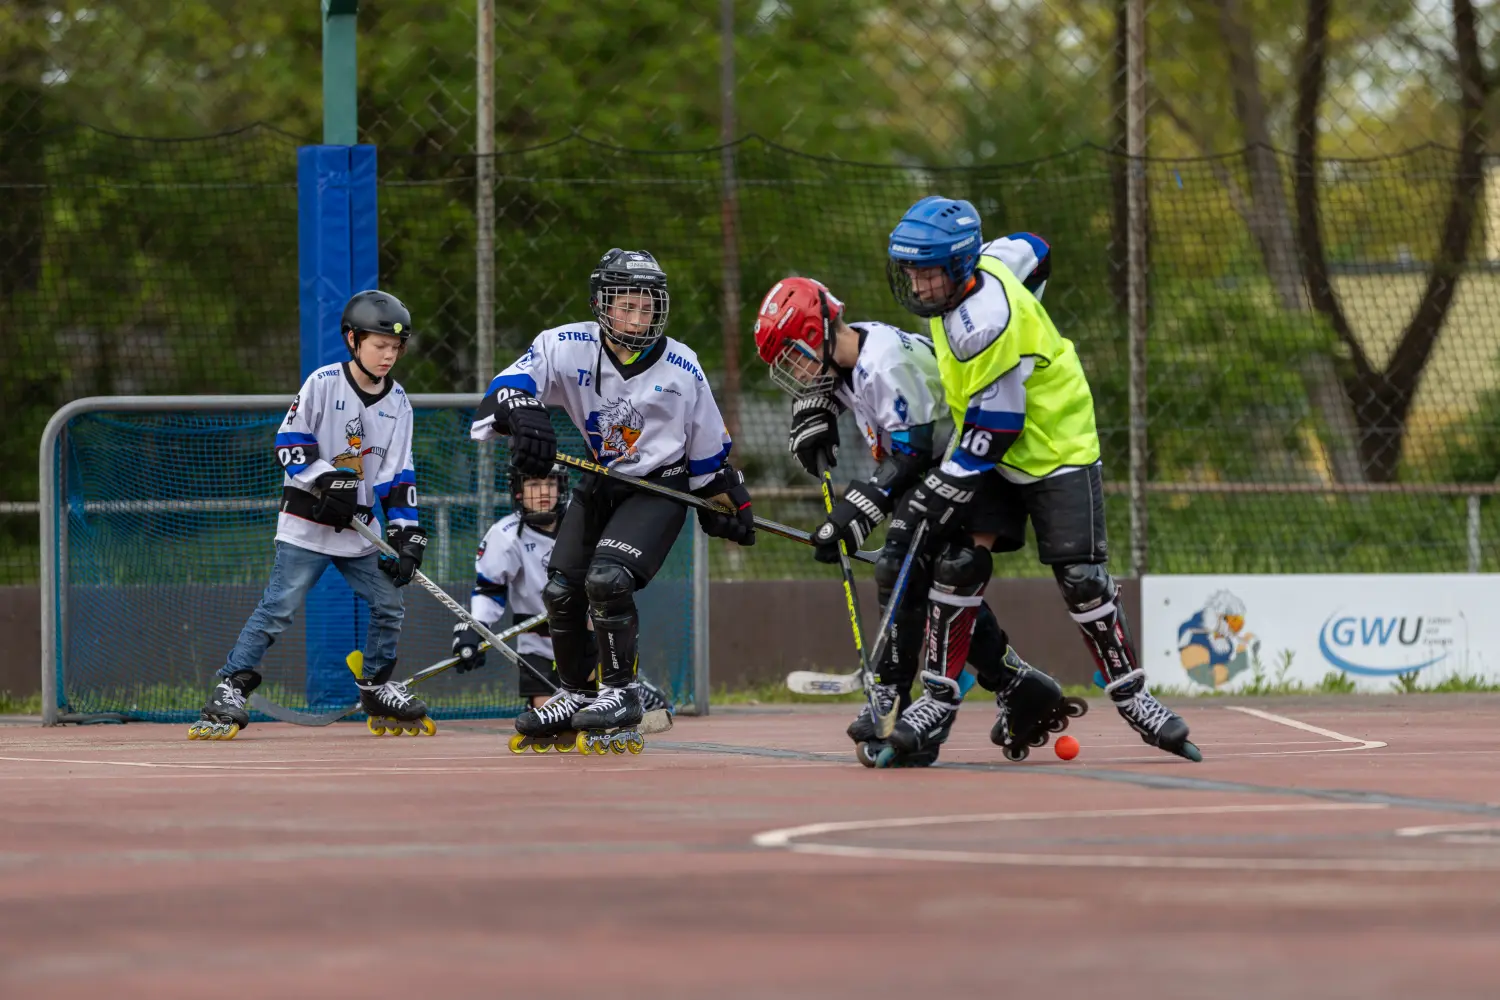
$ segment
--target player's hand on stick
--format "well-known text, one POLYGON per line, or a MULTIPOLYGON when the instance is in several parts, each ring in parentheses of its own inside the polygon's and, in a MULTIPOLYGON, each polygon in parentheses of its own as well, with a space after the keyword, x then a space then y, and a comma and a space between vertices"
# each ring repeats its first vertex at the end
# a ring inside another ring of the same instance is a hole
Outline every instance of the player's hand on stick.
POLYGON ((402 587, 410 583, 416 570, 420 568, 428 541, 427 536, 418 528, 403 528, 392 525, 386 529, 386 542, 398 553, 396 558, 382 555, 379 560, 378 567, 390 577, 397 588, 402 587))
POLYGON ((556 435, 545 405, 534 397, 519 393, 502 404, 510 432, 511 461, 525 476, 544 477, 550 472, 557 450, 556 435))
POLYGON ((839 561, 839 541, 844 541, 850 553, 859 549, 880 523, 888 516, 893 505, 892 500, 883 492, 871 484, 857 481, 850 483, 841 499, 835 503, 831 512, 813 534, 817 562, 833 564, 839 561))
POLYGON ((486 654, 479 647, 483 641, 477 632, 467 623, 460 622, 455 624, 453 634, 452 655, 459 657, 459 661, 455 666, 455 670, 461 674, 485 666, 486 654))
POLYGON ((823 467, 836 467, 839 442, 837 422, 842 406, 830 396, 810 396, 794 402, 787 449, 793 453, 800 465, 812 476, 819 477, 823 467))
POLYGON ((313 519, 318 523, 334 527, 336 532, 340 532, 349 526, 357 511, 360 476, 355 471, 340 468, 320 475, 315 481, 315 486, 318 491, 318 500, 313 511, 313 519))
POLYGON ((976 477, 959 477, 950 475, 939 469, 933 469, 914 490, 908 503, 913 514, 926 521, 932 529, 941 528, 960 517, 975 495, 976 477))
POLYGON ((743 472, 734 469, 726 463, 712 480, 692 493, 732 509, 733 514, 698 509, 699 525, 709 537, 725 538, 744 546, 753 545, 755 540, 754 516, 751 507, 751 497, 744 483, 743 472))

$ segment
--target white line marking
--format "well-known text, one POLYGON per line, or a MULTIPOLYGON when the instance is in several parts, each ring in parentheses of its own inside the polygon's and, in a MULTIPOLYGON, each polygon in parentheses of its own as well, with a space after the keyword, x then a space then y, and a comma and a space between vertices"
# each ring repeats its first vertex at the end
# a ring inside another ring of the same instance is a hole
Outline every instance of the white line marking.
POLYGON ((1379 741, 1372 741, 1349 736, 1283 716, 1253 708, 1240 706, 1225 706, 1226 710, 1238 712, 1307 732, 1324 736, 1334 741, 1350 745, 1322 751, 1292 751, 1296 753, 1323 752, 1338 752, 1350 750, 1360 750, 1387 747, 1387 743, 1379 741))
POLYGON ((1293 804, 1258 804, 1061 811, 886 818, 882 819, 828 822, 768 831, 755 835, 751 840, 756 846, 772 848, 795 848, 808 845, 792 844, 795 839, 827 833, 988 822, 1020 822, 1071 819, 1096 819, 1163 816, 1326 811, 1355 811, 1387 808, 1383 803, 1297 803, 1293 804))
POLYGON ((1470 833, 1488 831, 1500 833, 1500 823, 1491 821, 1470 823, 1407 827, 1398 829, 1396 835, 1402 837, 1416 838, 1442 834, 1470 833))
POLYGON ((798 843, 797 838, 836 832, 986 822, 1013 822, 1197 815, 1363 811, 1385 809, 1382 803, 1277 804, 1099 810, 1064 812, 1009 813, 923 817, 822 823, 768 831, 754 836, 751 841, 759 847, 784 849, 796 853, 846 858, 1047 867, 1259 871, 1332 871, 1394 873, 1500 870, 1500 860, 1430 858, 1292 858, 1010 853, 872 847, 819 843, 798 843))

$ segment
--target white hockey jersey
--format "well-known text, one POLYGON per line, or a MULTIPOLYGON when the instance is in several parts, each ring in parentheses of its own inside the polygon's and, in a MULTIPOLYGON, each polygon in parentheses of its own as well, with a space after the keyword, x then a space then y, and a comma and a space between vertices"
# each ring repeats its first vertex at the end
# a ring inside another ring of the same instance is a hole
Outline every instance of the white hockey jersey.
POLYGON ((560 326, 539 333, 524 355, 492 380, 470 431, 475 441, 494 437, 496 392, 519 390, 549 405, 562 407, 584 436, 597 461, 636 478, 686 462, 691 489, 704 485, 720 468, 731 450, 731 439, 695 353, 675 339, 666 336, 631 364, 622 366, 608 349, 601 350, 598 324, 591 321, 560 326))
POLYGON ((875 462, 880 463, 894 450, 913 453, 909 431, 925 424, 950 423, 933 345, 929 339, 880 322, 859 322, 849 324, 863 335, 857 362, 847 381, 839 379, 833 396, 850 411, 865 437, 875 462))
POLYGON ((316 500, 311 491, 318 477, 339 467, 359 473, 358 500, 360 515, 367 523, 376 498, 382 502, 388 523, 415 528, 418 522, 415 477, 412 455, 413 412, 404 390, 387 376, 379 393, 367 394, 355 385, 347 362, 327 365, 310 374, 293 401, 275 437, 275 454, 285 473, 276 539, 332 556, 362 556, 375 548, 352 529, 339 531, 310 519, 316 500))
MULTIPOLYGON (((480 544, 475 562, 476 585, 471 597, 471 615, 495 631, 508 606, 517 622, 544 612, 542 592, 547 580, 547 566, 556 538, 525 524, 517 511, 492 524, 480 544)), ((552 642, 543 625, 541 629, 523 633, 516 639, 516 650, 523 654, 541 654, 550 659, 554 656, 552 642)))

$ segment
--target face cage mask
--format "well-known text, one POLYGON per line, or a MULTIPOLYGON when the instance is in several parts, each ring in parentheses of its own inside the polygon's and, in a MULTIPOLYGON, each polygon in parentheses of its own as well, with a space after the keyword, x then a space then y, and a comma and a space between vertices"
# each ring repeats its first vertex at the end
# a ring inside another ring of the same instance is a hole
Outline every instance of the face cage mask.
POLYGON ((647 350, 663 337, 668 315, 670 298, 666 288, 623 285, 614 285, 600 288, 593 311, 602 332, 612 341, 628 349, 639 352, 647 350), (641 332, 623 332, 615 327, 610 315, 611 305, 617 296, 624 294, 649 296, 652 306, 651 319, 646 330, 641 332))
POLYGON ((887 259, 887 278, 893 296, 899 304, 915 315, 924 318, 938 317, 950 311, 958 305, 967 282, 954 275, 951 262, 939 265, 887 259), (941 266, 947 274, 952 285, 950 292, 942 301, 930 302, 917 295, 912 277, 907 273, 907 267, 930 267, 941 266))
POLYGON ((774 384, 797 399, 828 393, 833 389, 837 381, 837 376, 825 361, 820 362, 809 348, 801 342, 788 342, 770 367, 769 375, 774 384))
POLYGON ((512 498, 514 509, 520 512, 522 522, 530 526, 540 528, 554 527, 560 520, 562 511, 565 505, 567 488, 565 477, 555 475, 544 478, 553 483, 556 489, 556 498, 550 508, 534 509, 527 506, 525 496, 527 480, 522 481, 520 490, 513 492, 512 498))

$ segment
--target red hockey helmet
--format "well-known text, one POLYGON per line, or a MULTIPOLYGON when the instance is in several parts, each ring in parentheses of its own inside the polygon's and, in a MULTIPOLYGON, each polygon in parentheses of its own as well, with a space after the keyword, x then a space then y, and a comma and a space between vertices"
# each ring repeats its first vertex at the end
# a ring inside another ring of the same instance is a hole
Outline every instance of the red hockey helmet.
POLYGON ((822 283, 809 278, 791 277, 778 282, 763 299, 753 330, 759 355, 769 366, 772 382, 798 398, 828 392, 838 380, 832 361, 835 325, 843 314, 844 306, 822 283))

